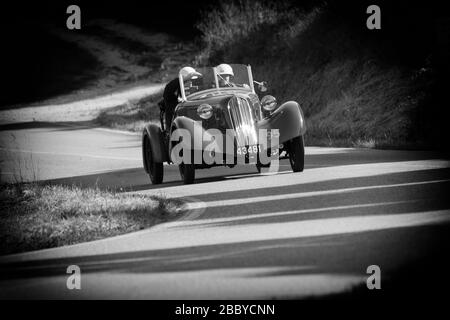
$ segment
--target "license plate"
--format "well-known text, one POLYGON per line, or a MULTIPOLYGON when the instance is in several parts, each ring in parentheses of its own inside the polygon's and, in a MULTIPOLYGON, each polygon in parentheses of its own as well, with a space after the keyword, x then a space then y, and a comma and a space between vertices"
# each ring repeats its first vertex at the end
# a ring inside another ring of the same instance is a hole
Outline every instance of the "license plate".
POLYGON ((251 155, 255 155, 262 151, 260 145, 253 145, 251 146, 246 146, 238 147, 237 150, 237 154, 240 155, 247 155, 245 154, 251 155))

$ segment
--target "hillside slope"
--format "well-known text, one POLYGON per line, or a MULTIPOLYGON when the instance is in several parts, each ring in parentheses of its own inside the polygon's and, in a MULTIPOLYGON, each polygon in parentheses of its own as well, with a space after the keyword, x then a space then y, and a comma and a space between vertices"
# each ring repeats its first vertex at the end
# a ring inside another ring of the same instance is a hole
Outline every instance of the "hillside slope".
POLYGON ((439 77, 448 66, 444 59, 448 42, 436 45, 437 35, 445 40, 447 20, 440 26, 435 15, 437 8, 430 5, 429 10, 400 2, 393 4, 381 1, 382 15, 382 30, 370 30, 366 29, 366 8, 370 3, 362 1, 339 2, 335 1, 319 2, 310 1, 308 6, 287 2, 282 3, 241 0, 222 4, 205 14, 198 27, 202 34, 204 49, 197 59, 199 65, 227 62, 250 63, 257 80, 268 80, 271 93, 281 101, 292 100, 299 101, 307 118, 307 130, 306 141, 310 144, 382 147, 430 148, 441 147, 446 141, 442 139, 443 125, 441 121, 446 112, 439 100, 440 87, 443 83, 439 77))
POLYGON ((18 26, 14 32, 5 35, 9 50, 6 51, 6 64, 3 75, 6 80, 0 98, 0 109, 12 109, 32 105, 63 103, 78 101, 82 99, 89 99, 109 93, 155 83, 165 82, 175 76, 180 66, 191 63, 197 51, 192 42, 185 41, 176 36, 109 19, 93 19, 83 24, 82 30, 74 32, 64 28, 44 24, 34 27, 30 25, 18 26))

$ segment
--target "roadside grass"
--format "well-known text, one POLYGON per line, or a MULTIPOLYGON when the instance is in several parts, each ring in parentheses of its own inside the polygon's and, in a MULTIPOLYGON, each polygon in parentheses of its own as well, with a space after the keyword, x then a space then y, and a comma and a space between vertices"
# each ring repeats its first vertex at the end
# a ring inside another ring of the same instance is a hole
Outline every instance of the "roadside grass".
POLYGON ((160 112, 159 107, 157 104, 162 98, 162 90, 145 98, 109 109, 102 111, 93 122, 96 124, 105 127, 120 130, 135 132, 141 132, 148 123, 160 123, 159 116, 160 112))
POLYGON ((15 184, 1 184, 0 189, 0 255, 2 255, 74 244, 113 236, 144 229, 160 223, 178 218, 183 212, 179 210, 181 203, 175 200, 170 200, 162 196, 151 196, 147 195, 118 193, 113 191, 104 191, 94 188, 83 189, 75 186, 47 185, 42 185, 35 183, 17 183, 15 184))

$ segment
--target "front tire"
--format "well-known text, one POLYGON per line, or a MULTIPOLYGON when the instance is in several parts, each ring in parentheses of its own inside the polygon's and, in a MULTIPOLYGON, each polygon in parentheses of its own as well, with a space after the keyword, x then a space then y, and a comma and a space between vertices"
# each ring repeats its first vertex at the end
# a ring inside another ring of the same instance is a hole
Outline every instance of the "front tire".
POLYGON ((262 172, 262 168, 269 168, 271 164, 271 163, 263 165, 264 164, 262 164, 258 161, 256 164, 256 168, 259 174, 260 173, 262 172))
POLYGON ((187 164, 181 163, 179 166, 179 168, 180 174, 184 184, 191 184, 194 182, 195 178, 195 165, 193 164, 187 164))
POLYGON ((300 137, 293 138, 289 143, 289 158, 292 170, 295 172, 302 172, 304 169, 304 141, 303 136, 298 136, 300 137))
POLYGON ((146 162, 147 167, 149 176, 152 183, 153 184, 161 184, 163 180, 164 170, 163 163, 159 163, 154 161, 154 157, 149 138, 147 137, 144 141, 144 159, 146 162))
MULTIPOLYGON (((265 164, 261 163, 260 159, 260 155, 258 152, 258 155, 256 163, 256 168, 259 174, 260 173, 261 173, 263 167, 265 168, 269 168, 271 165, 271 160, 270 162, 265 164)), ((269 160, 271 156, 271 152, 270 150, 266 150, 266 156, 269 160)))

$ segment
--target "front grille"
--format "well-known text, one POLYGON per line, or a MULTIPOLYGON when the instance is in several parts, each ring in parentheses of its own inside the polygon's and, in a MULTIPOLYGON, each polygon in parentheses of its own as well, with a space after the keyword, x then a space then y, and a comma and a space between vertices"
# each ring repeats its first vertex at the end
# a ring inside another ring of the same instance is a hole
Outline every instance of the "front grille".
POLYGON ((256 131, 254 114, 252 109, 246 99, 236 96, 229 101, 228 105, 228 109, 230 116, 232 122, 235 130, 237 143, 238 147, 244 146, 255 145, 258 143, 257 133, 256 131))

